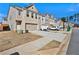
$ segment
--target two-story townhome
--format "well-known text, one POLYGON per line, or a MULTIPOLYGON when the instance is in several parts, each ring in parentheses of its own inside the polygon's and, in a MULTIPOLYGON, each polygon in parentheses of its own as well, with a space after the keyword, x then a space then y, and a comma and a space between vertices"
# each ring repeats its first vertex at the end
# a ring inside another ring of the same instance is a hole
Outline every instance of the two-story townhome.
POLYGON ((34 5, 35 4, 32 4, 27 7, 23 8, 15 6, 15 7, 10 6, 9 12, 8 15, 8 22, 11 30, 15 30, 13 31, 19 30, 23 30, 24 33, 26 30, 32 31, 35 30, 40 30, 42 25, 47 26, 49 26, 50 21, 49 20, 51 17, 48 15, 43 15, 39 13, 37 9, 34 5))

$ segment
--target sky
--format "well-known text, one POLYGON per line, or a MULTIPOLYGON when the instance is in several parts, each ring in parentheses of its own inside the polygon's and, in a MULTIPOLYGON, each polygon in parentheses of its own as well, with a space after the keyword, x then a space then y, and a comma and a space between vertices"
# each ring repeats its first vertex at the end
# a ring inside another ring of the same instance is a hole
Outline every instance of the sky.
MULTIPOLYGON (((39 13, 43 14, 47 13, 53 15, 55 17, 59 18, 72 15, 76 13, 79 13, 79 4, 77 3, 36 3, 34 4, 37 9, 38 9, 39 13)), ((14 4, 10 3, 0 3, 0 21, 2 21, 2 17, 4 17, 8 15, 9 7, 13 5, 14 5, 22 7, 26 7, 30 4, 28 3, 12 3, 14 4)))

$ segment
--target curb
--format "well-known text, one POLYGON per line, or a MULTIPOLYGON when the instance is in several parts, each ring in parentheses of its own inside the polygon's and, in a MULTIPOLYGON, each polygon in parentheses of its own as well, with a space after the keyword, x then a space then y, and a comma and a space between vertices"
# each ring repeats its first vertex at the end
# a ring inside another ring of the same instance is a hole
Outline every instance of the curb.
POLYGON ((66 55, 66 54, 69 44, 71 38, 72 30, 74 30, 72 29, 69 33, 67 32, 68 35, 65 37, 64 41, 61 43, 61 45, 59 46, 59 49, 57 53, 57 55, 66 55), (60 50, 63 49, 63 51, 60 50), (66 43, 66 42, 68 42, 66 43), (66 45, 65 45, 66 44, 66 45), (64 47, 65 47, 65 48, 64 47), (64 49, 63 48, 64 48, 64 49), (62 53, 61 53, 62 52, 62 53))

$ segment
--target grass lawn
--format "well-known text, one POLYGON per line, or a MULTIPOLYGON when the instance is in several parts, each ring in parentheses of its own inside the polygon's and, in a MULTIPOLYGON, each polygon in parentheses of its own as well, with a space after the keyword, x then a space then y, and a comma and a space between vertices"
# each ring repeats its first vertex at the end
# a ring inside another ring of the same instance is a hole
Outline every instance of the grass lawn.
POLYGON ((0 52, 1 52, 8 49, 12 48, 19 45, 33 41, 38 39, 42 37, 31 33, 19 34, 15 32, 7 31, 5 32, 0 32, 0 52))
POLYGON ((50 42, 45 46, 38 51, 43 50, 54 48, 59 47, 59 46, 61 42, 59 42, 54 40, 50 42))

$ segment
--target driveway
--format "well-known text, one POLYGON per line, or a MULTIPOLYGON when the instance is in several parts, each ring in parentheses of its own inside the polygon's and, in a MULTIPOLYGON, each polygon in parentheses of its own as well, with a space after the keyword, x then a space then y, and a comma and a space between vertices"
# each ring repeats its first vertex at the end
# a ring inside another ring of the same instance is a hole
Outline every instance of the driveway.
POLYGON ((26 55, 31 54, 35 54, 33 52, 38 50, 43 47, 51 41, 54 40, 60 41, 61 43, 62 39, 63 41, 66 35, 64 34, 59 33, 55 33, 51 32, 50 34, 50 32, 38 31, 32 31, 31 33, 43 36, 44 37, 37 40, 24 44, 13 48, 2 52, 0 52, 0 54, 6 54, 4 55, 8 54, 7 55, 15 52, 19 52, 21 55, 28 54, 26 55))
POLYGON ((62 42, 63 38, 67 35, 65 34, 52 32, 42 31, 31 31, 32 33, 45 37, 49 37, 47 38, 55 40, 61 42, 62 42))

